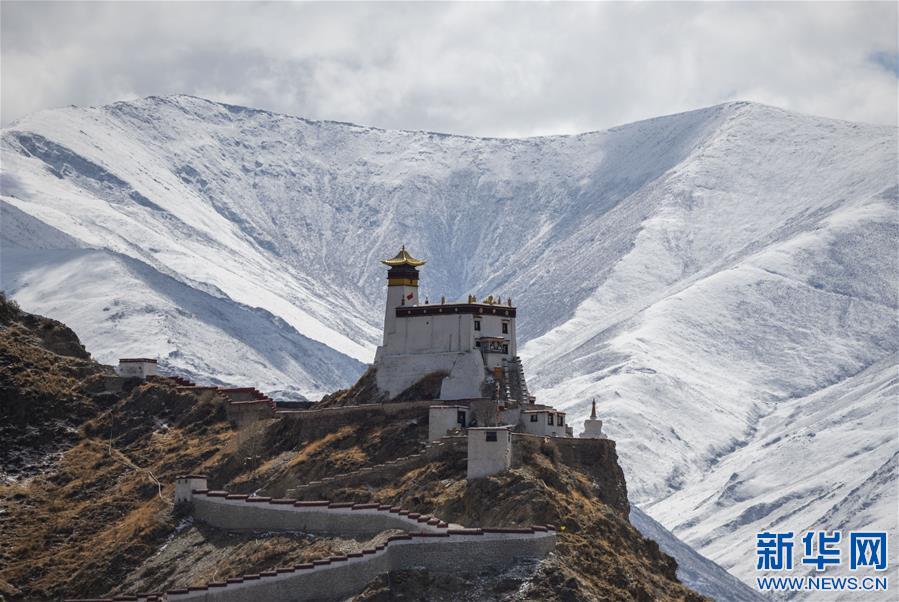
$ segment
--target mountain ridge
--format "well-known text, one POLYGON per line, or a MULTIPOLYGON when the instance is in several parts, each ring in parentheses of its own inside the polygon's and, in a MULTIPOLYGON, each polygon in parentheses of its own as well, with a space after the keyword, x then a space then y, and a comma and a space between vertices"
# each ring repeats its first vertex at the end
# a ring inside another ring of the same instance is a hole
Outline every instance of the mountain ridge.
MULTIPOLYGON (((761 529, 808 502, 825 483, 721 501, 723 505, 697 510, 690 493, 728 485, 722 466, 751 464, 758 443, 791 419, 777 408, 797 405, 799 413, 814 416, 823 390, 896 352, 896 210, 896 129, 801 115, 755 103, 730 103, 584 134, 516 139, 488 139, 328 124, 184 97, 166 97, 95 108, 44 112, 16 122, 19 130, 3 130, 2 203, 86 246, 120 253, 230 306, 258 308, 286 323, 347 372, 341 379, 286 348, 243 362, 237 339, 215 326, 197 340, 189 335, 197 317, 179 315, 168 290, 156 304, 166 323, 149 324, 141 299, 161 294, 113 261, 101 264, 123 279, 115 288, 90 279, 67 284, 100 291, 77 313, 67 304, 70 291, 40 284, 40 273, 78 273, 79 265, 63 254, 28 267, 5 252, 3 286, 30 309, 65 320, 94 348, 138 349, 149 341, 170 367, 195 379, 245 379, 261 388, 310 397, 351 384, 379 341, 383 275, 377 259, 391 255, 402 242, 429 261, 422 275, 422 297, 512 296, 520 309, 519 342, 530 385, 541 400, 567 409, 572 424, 586 417, 593 396, 620 451, 634 500, 692 545, 752 506, 796 494, 780 511, 751 523, 761 529), (106 328, 102 309, 115 299, 122 303, 117 329, 106 328)), ((887 440, 861 455, 860 471, 869 475, 892 456, 896 442, 887 440)), ((883 419, 879 397, 859 388, 847 394, 869 420, 883 419)), ((698 548, 705 553, 731 570, 739 559, 707 542, 698 548)), ((24 246, 61 245, 47 233, 34 235, 24 246)), ((268 338, 278 338, 281 327, 259 324, 268 338)), ((848 491, 862 484, 854 475, 838 486, 848 491)), ((837 459, 840 449, 829 445, 816 452, 837 459)), ((766 448, 790 455, 792 442, 766 448)))

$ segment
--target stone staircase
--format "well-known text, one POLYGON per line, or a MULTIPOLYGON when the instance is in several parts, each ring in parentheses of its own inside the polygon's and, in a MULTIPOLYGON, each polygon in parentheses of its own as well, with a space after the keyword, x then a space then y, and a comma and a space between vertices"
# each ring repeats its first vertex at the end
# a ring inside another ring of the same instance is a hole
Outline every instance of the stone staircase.
POLYGON ((529 403, 530 394, 526 382, 524 372, 523 365, 519 356, 515 356, 512 360, 503 360, 503 371, 505 379, 507 399, 511 399, 516 400, 520 403, 529 403))

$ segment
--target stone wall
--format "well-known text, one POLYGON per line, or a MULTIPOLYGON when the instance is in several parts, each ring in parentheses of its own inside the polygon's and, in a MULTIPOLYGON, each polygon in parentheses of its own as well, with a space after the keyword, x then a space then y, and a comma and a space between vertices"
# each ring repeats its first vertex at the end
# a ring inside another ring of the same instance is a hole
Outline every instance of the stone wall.
POLYGON ((225 405, 227 418, 235 423, 239 430, 256 422, 274 417, 275 413, 274 407, 267 402, 254 400, 250 401, 231 402, 225 405))
POLYGON ((242 530, 255 531, 286 530, 331 535, 354 536, 371 536, 386 530, 397 529, 405 531, 437 533, 445 532, 450 526, 435 517, 410 512, 400 508, 377 504, 336 503, 325 501, 302 501, 291 499, 276 499, 215 491, 198 490, 192 493, 193 513, 196 519, 216 528, 234 531, 242 530))
POLYGON ((425 374, 440 372, 450 375, 443 380, 440 392, 440 400, 457 400, 481 396, 481 385, 485 376, 483 360, 480 351, 475 351, 415 354, 403 355, 383 355, 375 364, 378 389, 387 393, 389 397, 395 397, 416 383, 425 374))
POLYGON ((440 573, 476 572, 486 567, 504 568, 523 558, 541 558, 551 551, 555 544, 555 531, 545 526, 521 529, 460 529, 441 534, 410 534, 393 536, 384 544, 355 553, 274 570, 166 593, 166 599, 170 601, 245 602, 260 600, 272 602, 287 602, 301 600, 342 600, 360 591, 378 575, 391 570, 418 568, 440 573))
MULTIPOLYGON (((503 568, 522 558, 542 558, 554 548, 556 532, 552 526, 504 529, 467 529, 445 523, 438 518, 384 505, 298 501, 293 499, 272 499, 230 494, 224 491, 194 490, 190 492, 194 515, 198 520, 219 528, 231 530, 291 530, 345 536, 370 536, 389 529, 399 529, 408 533, 389 537, 387 543, 355 553, 315 561, 154 595, 153 600, 182 601, 248 602, 252 601, 289 602, 299 600, 342 600, 360 591, 378 575, 391 570, 421 568, 435 572, 461 572, 478 571, 486 567, 503 568)), ((199 479, 203 476, 188 476, 180 480, 199 479)))
POLYGON ((428 408, 435 403, 432 399, 416 401, 340 406, 306 410, 285 410, 276 412, 275 416, 282 419, 285 429, 290 430, 290 435, 301 440, 316 439, 337 431, 342 426, 354 424, 364 424, 385 418, 393 420, 402 419, 418 419, 423 425, 427 420, 428 408))

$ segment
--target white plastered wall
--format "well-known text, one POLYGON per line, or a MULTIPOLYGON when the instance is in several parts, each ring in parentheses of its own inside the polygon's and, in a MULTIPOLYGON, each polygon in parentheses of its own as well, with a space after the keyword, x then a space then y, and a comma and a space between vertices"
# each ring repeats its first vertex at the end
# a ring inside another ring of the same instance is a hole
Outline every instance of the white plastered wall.
POLYGON ((464 406, 431 406, 429 409, 429 421, 428 425, 429 429, 428 441, 435 441, 447 435, 447 431, 453 429, 467 425, 468 419, 468 408, 464 406), (465 418, 462 425, 458 422, 459 412, 464 412, 465 418))
POLYGON ((562 437, 566 437, 565 425, 558 425, 558 414, 553 412, 553 425, 548 424, 548 412, 536 411, 522 411, 519 423, 526 433, 543 436, 562 437), (538 417, 536 421, 531 421, 534 416, 538 417))
POLYGON ((157 364, 153 362, 120 362, 116 371, 118 375, 127 378, 144 378, 148 376, 157 374, 157 364))
POLYGON ((511 426, 469 428, 467 434, 468 440, 467 479, 474 479, 502 472, 510 468, 512 455, 511 426), (488 440, 490 432, 495 434, 495 441, 488 440))

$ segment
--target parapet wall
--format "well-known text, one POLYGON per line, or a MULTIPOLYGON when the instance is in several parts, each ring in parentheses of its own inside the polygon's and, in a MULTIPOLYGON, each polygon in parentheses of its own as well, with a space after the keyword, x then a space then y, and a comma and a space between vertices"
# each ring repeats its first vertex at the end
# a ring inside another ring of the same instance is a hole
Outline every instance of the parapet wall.
POLYGON ((169 591, 157 598, 169 601, 242 602, 265 600, 271 602, 290 602, 300 600, 342 600, 360 591, 378 575, 391 570, 417 568, 444 573, 478 571, 487 567, 504 568, 523 558, 542 558, 554 548, 556 535, 552 526, 500 529, 467 529, 447 524, 437 518, 383 505, 297 501, 292 499, 257 498, 214 491, 196 490, 191 492, 195 515, 199 520, 223 529, 292 530, 344 535, 370 535, 390 529, 401 529, 408 533, 389 537, 386 543, 362 551, 187 588, 169 591))
POLYGON ((171 601, 194 600, 222 602, 246 602, 260 600, 271 602, 287 602, 299 600, 342 600, 360 591, 379 574, 396 569, 421 568, 435 572, 452 573, 481 570, 486 567, 500 568, 511 565, 518 559, 544 557, 555 545, 555 531, 543 527, 534 529, 496 530, 464 529, 442 535, 410 534, 393 536, 385 544, 354 554, 283 568, 199 587, 167 592, 166 599, 171 601))
POLYGON ((229 420, 234 421, 238 429, 258 421, 274 417, 275 410, 273 405, 263 400, 255 400, 251 401, 231 401, 226 406, 226 414, 229 420))
POLYGON ((401 508, 373 503, 366 504, 336 503, 325 501, 300 501, 292 499, 276 499, 228 493, 224 491, 200 491, 193 491, 192 499, 194 516, 199 520, 214 527, 230 530, 288 530, 330 535, 357 536, 371 536, 386 530, 397 529, 411 532, 444 533, 450 526, 433 516, 410 512, 401 508))

